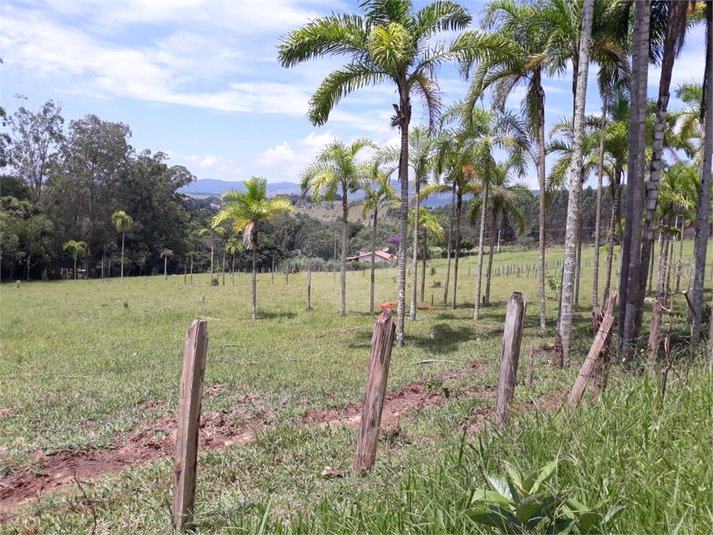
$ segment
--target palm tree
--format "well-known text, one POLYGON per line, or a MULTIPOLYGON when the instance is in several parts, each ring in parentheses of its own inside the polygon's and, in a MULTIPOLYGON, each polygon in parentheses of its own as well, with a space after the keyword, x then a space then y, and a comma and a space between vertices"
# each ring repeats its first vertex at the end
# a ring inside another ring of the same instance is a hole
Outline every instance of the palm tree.
POLYGON ((501 52, 502 39, 473 31, 460 36, 450 43, 436 41, 435 37, 439 32, 464 30, 472 20, 465 8, 449 0, 433 2, 415 12, 411 0, 363 0, 359 5, 364 15, 333 14, 313 20, 301 28, 288 33, 279 47, 278 58, 283 66, 290 67, 314 58, 333 55, 349 57, 350 61, 343 67, 329 74, 310 100, 308 118, 314 125, 324 125, 331 111, 342 97, 363 87, 389 82, 397 86, 398 104, 393 104, 395 114, 391 120, 391 126, 400 128, 401 135, 399 170, 399 180, 401 184, 400 241, 398 260, 398 302, 396 335, 398 347, 403 347, 404 333, 406 270, 406 252, 408 229, 408 164, 409 126, 412 112, 411 99, 414 95, 421 97, 426 105, 431 132, 435 130, 440 102, 436 73, 441 64, 455 58, 466 50, 477 50, 484 54, 501 52))
MULTIPOLYGON (((417 249, 419 235, 420 195, 420 188, 427 183, 432 166, 433 149, 435 139, 431 137, 427 128, 420 126, 413 129, 409 136, 408 164, 413 173, 413 180, 415 192, 413 199, 415 209, 409 214, 416 214, 413 223, 413 251, 417 249)), ((409 319, 413 321, 416 319, 417 283, 417 258, 414 253, 412 264, 414 275, 412 282, 409 319)), ((387 161, 399 161, 401 150, 397 147, 387 147, 383 152, 381 158, 387 161)))
POLYGON ((372 184, 363 187, 365 195, 364 200, 353 203, 354 206, 362 205, 362 218, 366 219, 370 210, 373 215, 373 221, 371 251, 370 306, 370 313, 374 311, 375 264, 375 259, 378 215, 381 209, 397 205, 398 201, 396 191, 393 187, 387 173, 381 172, 376 162, 372 167, 372 184))
POLYGON ((173 256, 173 251, 167 248, 163 248, 160 253, 160 257, 164 259, 164 279, 167 279, 167 263, 169 258, 173 256))
POLYGON ((261 221, 271 219, 276 213, 295 210, 287 198, 281 197, 268 198, 266 191, 267 182, 265 178, 259 177, 253 177, 243 182, 247 191, 230 190, 222 196, 224 205, 214 218, 212 226, 216 228, 225 221, 232 220, 234 232, 243 232, 243 244, 246 250, 252 250, 252 320, 257 318, 256 308, 257 278, 257 258, 258 228, 261 221))
MULTIPOLYGON (((511 183, 513 167, 510 162, 498 163, 490 188, 490 194, 489 198, 491 219, 488 267, 486 271, 486 287, 484 301, 484 305, 490 305, 490 294, 492 267, 498 223, 498 218, 512 217, 517 223, 519 232, 524 233, 526 226, 525 215, 517 205, 516 198, 530 190, 524 185, 511 183)), ((478 198, 471 206, 469 214, 469 220, 472 225, 476 226, 478 218, 482 218, 482 198, 478 198)))
MULTIPOLYGON (((424 302, 426 270, 426 263, 428 255, 428 241, 429 237, 439 240, 443 240, 445 236, 445 232, 441 224, 441 217, 421 206, 419 209, 420 213, 418 217, 420 229, 422 231, 421 254, 422 265, 421 284, 420 301, 424 302)), ((411 210, 410 219, 411 223, 416 220, 415 207, 411 210)), ((414 257, 418 257, 418 244, 414 242, 414 257)))
POLYGON ((70 240, 63 245, 63 250, 68 251, 73 255, 74 264, 74 268, 73 272, 75 282, 77 279, 77 259, 85 256, 86 252, 87 243, 83 241, 70 240))
POLYGON ((112 223, 117 231, 117 232, 121 232, 122 236, 121 261, 121 280, 123 284, 124 268, 125 233, 133 227, 133 220, 131 216, 122 211, 115 211, 111 217, 112 223))
POLYGON ((573 153, 567 216, 564 259, 562 275, 561 308, 559 331, 562 341, 562 360, 569 360, 572 324, 572 314, 574 291, 575 267, 578 223, 580 218, 582 187, 581 170, 583 161, 582 148, 587 81, 590 53, 590 39, 592 28, 594 5, 594 0, 583 0, 579 53, 576 57, 574 70, 577 78, 575 103, 573 153))
POLYGON ((243 249, 239 241, 236 237, 231 237, 233 238, 229 239, 226 245, 226 251, 230 254, 232 258, 231 267, 231 273, 232 285, 236 284, 235 283, 235 276, 234 278, 235 270, 235 258, 237 253, 243 249))
POLYGON ((342 216, 341 290, 341 305, 340 312, 342 316, 346 316, 346 261, 348 246, 348 222, 349 208, 348 195, 357 191, 365 186, 369 179, 369 165, 357 163, 357 156, 365 148, 377 148, 373 142, 365 138, 361 138, 348 145, 340 141, 335 141, 327 145, 319 155, 314 163, 302 172, 301 181, 301 186, 303 193, 310 191, 315 202, 319 203, 323 197, 329 200, 334 200, 341 188, 342 216))
POLYGON ((213 226, 209 228, 200 229, 199 234, 201 236, 208 235, 210 239, 211 252, 210 261, 210 284, 212 287, 214 279, 213 277, 214 267, 214 256, 215 242, 216 236, 220 238, 224 237, 226 232, 225 228, 213 226))
POLYGON ((619 294, 620 301, 618 329, 620 354, 623 359, 630 359, 635 350, 636 330, 636 309, 639 305, 639 272, 641 268, 641 240, 645 169, 646 119, 646 98, 649 51, 651 0, 643 0, 635 3, 634 28, 632 51, 631 102, 629 134, 629 164, 627 184, 626 221, 622 254, 622 268, 620 277, 619 294))

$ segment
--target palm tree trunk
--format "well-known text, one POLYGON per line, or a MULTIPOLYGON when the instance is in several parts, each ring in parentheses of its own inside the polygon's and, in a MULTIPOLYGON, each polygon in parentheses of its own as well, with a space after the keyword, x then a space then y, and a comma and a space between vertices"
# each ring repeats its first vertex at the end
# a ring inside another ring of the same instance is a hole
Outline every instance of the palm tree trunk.
POLYGON ((371 259, 370 287, 370 312, 373 313, 374 309, 374 300, 375 278, 375 252, 377 233, 377 222, 378 210, 376 207, 374 210, 373 226, 371 248, 372 252, 371 259))
POLYGON ((77 258, 75 254, 74 259, 74 279, 76 282, 77 278, 77 258))
POLYGON ((680 290, 680 286, 682 267, 683 252, 684 240, 685 222, 685 218, 682 217, 681 226, 680 240, 679 247, 679 253, 677 265, 676 270, 676 286, 675 291, 677 294, 680 290))
POLYGON ((613 259, 614 243, 616 234, 616 225, 620 218, 621 174, 622 172, 619 166, 617 165, 614 172, 611 185, 612 193, 612 208, 608 238, 608 247, 605 271, 605 281, 604 290, 602 298, 603 306, 606 306, 611 285, 611 277, 613 266, 613 259))
MULTIPOLYGON (((646 184, 645 219, 641 249, 641 267, 646 267, 653 256, 652 251, 654 239, 654 227, 664 144, 664 135, 666 127, 667 108, 670 96, 670 86, 673 66, 677 50, 676 43, 682 41, 680 33, 685 31, 686 14, 688 7, 687 2, 669 2, 669 9, 667 21, 667 28, 664 42, 654 134, 649 180, 646 184)), ((647 278, 646 270, 642 269, 640 275, 638 299, 635 322, 635 332, 640 333, 643 313, 643 307, 647 278)))
POLYGON ((193 271, 194 255, 195 254, 191 253, 190 268, 190 282, 191 286, 193 282, 193 271))
POLYGON ((167 277, 167 267, 168 255, 164 256, 164 278, 166 281, 167 277))
POLYGON ((252 252, 252 319, 255 320, 257 319, 256 310, 256 303, 257 281, 257 271, 256 267, 257 259, 257 225, 255 224, 252 230, 253 235, 252 252))
POLYGON ((461 233, 461 222, 462 200, 463 199, 460 190, 457 194, 456 211, 456 233, 455 238, 454 261, 453 293, 452 309, 456 309, 457 297, 457 287, 458 271, 459 257, 461 233))
POLYGON ((620 279, 619 339, 620 355, 622 359, 630 359, 634 354, 637 335, 636 326, 639 286, 639 275, 641 268, 641 241, 645 164, 645 132, 647 75, 648 71, 650 15, 651 0, 644 0, 635 3, 635 18, 632 61, 630 120, 629 125, 629 164, 627 184, 626 220, 622 257, 622 269, 620 279))
POLYGON ((121 281, 123 284, 124 272, 124 256, 125 236, 125 232, 122 232, 122 240, 121 261, 121 281))
MULTIPOLYGON (((655 241, 651 247, 650 260, 649 264, 648 277, 648 293, 652 292, 654 274, 655 258, 655 241)), ((661 236, 662 232, 660 231, 658 236, 661 236)), ((659 243, 662 239, 659 237, 659 243)))
POLYGON ((656 294, 658 298, 662 298, 664 293, 665 272, 668 267, 666 261, 668 257, 668 249, 670 241, 668 235, 664 236, 664 232, 661 231, 659 239, 659 255, 658 262, 657 285, 657 289, 656 294))
POLYGON ((225 277, 226 273, 225 264, 225 253, 226 255, 225 249, 222 253, 222 284, 225 285, 225 277))
POLYGON ((580 208, 577 232, 577 241, 576 264, 575 292, 574 301, 574 306, 579 307, 579 296, 581 275, 582 253, 582 231, 583 221, 582 212, 580 208))
POLYGON ((601 245, 601 209, 602 205, 604 162, 605 148, 604 144, 606 131, 609 90, 607 86, 603 94, 602 115, 600 130, 599 155, 598 168, 598 181, 596 205, 594 256, 593 288, 592 303, 593 308, 597 308, 599 301, 599 257, 600 259, 599 249, 601 245))
POLYGON ((426 265, 428 248, 427 247, 428 242, 427 237, 428 232, 424 227, 423 236, 422 263, 422 275, 421 279, 420 302, 424 303, 425 293, 426 265))
POLYGON ((454 213, 456 189, 456 185, 454 180, 452 191, 452 198, 450 206, 450 218, 447 241, 447 258, 446 273, 444 285, 444 307, 447 307, 449 285, 451 266, 452 233, 454 222, 454 213))
POLYGON ((546 214, 545 192, 546 184, 546 173, 545 160, 546 156, 545 133, 545 98, 544 91, 541 85, 541 69, 535 71, 536 81, 535 85, 537 94, 537 110, 538 150, 539 152, 537 164, 539 194, 539 282, 540 331, 546 331, 546 292, 545 287, 546 265, 545 258, 546 240, 545 236, 546 214))
POLYGON ((341 298, 340 313, 342 317, 346 316, 346 261, 348 242, 348 212, 349 212, 346 189, 343 189, 343 195, 342 202, 343 214, 342 221, 343 225, 342 234, 342 246, 340 272, 341 292, 341 298))
POLYGON ((420 216, 419 212, 420 202, 420 181, 418 176, 414 178, 415 186, 415 206, 414 221, 413 252, 412 266, 413 272, 413 277, 411 291, 410 320, 415 321, 416 319, 417 301, 417 287, 418 257, 417 253, 418 245, 420 216))
POLYGON ((493 209, 493 215, 491 233, 489 251, 489 255, 488 266, 486 272, 485 304, 489 306, 491 304, 490 300, 491 286, 492 268, 494 253, 494 249, 496 237, 497 216, 497 212, 493 209))
POLYGON ((211 248, 210 269, 210 285, 212 286, 213 279, 214 261, 214 244, 212 236, 211 239, 211 248))
POLYGON ((479 233, 479 246, 478 257, 477 276, 474 312, 473 321, 479 321, 479 315, 482 283, 483 251, 487 211, 488 191, 489 184, 485 181, 483 185, 483 198, 481 208, 481 217, 479 233))
POLYGON ((713 147, 713 91, 711 87, 713 83, 713 3, 706 2, 706 20, 707 24, 706 41, 706 62, 703 88, 704 92, 701 105, 702 111, 702 136, 701 145, 703 149, 697 214, 696 221, 694 251, 694 260, 695 264, 692 297, 694 312, 694 320, 691 338, 692 345, 697 344, 700 338, 706 257, 709 231, 709 220, 711 209, 711 170, 713 147))
POLYGON ((400 235, 397 284, 398 291, 396 337, 398 347, 404 347, 404 327, 406 292, 406 265, 408 230, 408 207, 409 203, 408 172, 409 127, 411 111, 409 91, 404 79, 398 83, 400 100, 397 112, 399 126, 401 130, 401 141, 399 167, 399 179, 401 188, 400 219, 400 235))
POLYGON ((581 173, 583 160, 582 143, 584 128, 584 118, 590 50, 590 41, 594 4, 594 0, 584 0, 582 11, 583 15, 579 50, 574 123, 573 154, 571 170, 571 186, 568 204, 563 271, 561 317, 559 333, 562 340, 562 361, 568 361, 570 356, 575 272, 576 265, 575 261, 577 240, 577 228, 581 209, 582 181, 581 173))
MULTIPOLYGON (((234 287, 235 283, 235 254, 232 255, 231 270, 231 274, 232 284, 234 287)), ((273 267, 273 271, 274 273, 274 269, 273 267)))

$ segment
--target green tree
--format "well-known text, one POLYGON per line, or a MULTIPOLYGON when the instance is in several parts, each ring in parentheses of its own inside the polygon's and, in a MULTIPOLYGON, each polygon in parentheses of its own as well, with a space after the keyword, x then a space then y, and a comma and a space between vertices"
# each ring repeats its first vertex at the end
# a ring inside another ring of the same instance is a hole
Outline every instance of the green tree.
MULTIPOLYGON (((418 219, 421 232, 419 234, 422 240, 420 244, 414 242, 414 257, 418 258, 418 249, 420 246, 422 265, 420 297, 420 301, 424 302, 426 270, 426 265, 428 254, 428 248, 429 238, 439 241, 443 240, 445 236, 445 232, 442 225, 442 218, 438 215, 428 210, 424 206, 420 206, 418 219)), ((410 215, 411 222, 415 222, 416 218, 415 211, 415 205, 410 215)), ((414 277, 416 277, 416 268, 414 268, 414 277)))
POLYGON ((464 30, 470 23, 472 18, 464 7, 449 1, 432 2, 415 12, 411 0, 363 0, 359 5, 364 15, 334 14, 313 20, 301 28, 288 33, 279 47, 278 58, 283 67, 291 67, 308 60, 325 56, 345 56, 351 60, 345 66, 330 73, 310 100, 308 118, 314 125, 322 125, 327 121, 330 112, 342 97, 361 88, 388 82, 395 85, 398 93, 398 104, 394 104, 395 113, 390 123, 401 130, 399 177, 401 185, 400 236, 398 263, 398 301, 396 334, 398 347, 403 347, 406 285, 406 251, 408 231, 408 164, 409 126, 412 112, 411 101, 413 96, 421 97, 426 105, 431 129, 434 130, 440 102, 436 73, 441 64, 454 58, 465 49, 499 53, 502 40, 495 36, 486 37, 480 32, 467 32, 450 43, 435 40, 440 32, 464 30))
POLYGON ((230 190, 222 196, 225 204, 214 218, 212 227, 216 228, 226 221, 232 221, 235 232, 243 232, 243 243, 245 250, 252 250, 252 320, 257 319, 256 299, 257 289, 257 271, 256 267, 257 257, 258 231, 260 222, 269 219, 279 212, 294 211, 291 203, 287 198, 281 197, 267 198, 267 182, 265 178, 259 177, 253 177, 243 182, 246 188, 245 192, 230 190))
POLYGON ((377 147, 371 140, 361 138, 348 145, 340 141, 335 141, 327 145, 318 156, 315 162, 303 171, 301 177, 301 187, 304 193, 311 192, 314 202, 319 203, 323 197, 331 201, 335 199, 341 189, 342 217, 341 289, 341 301, 340 312, 342 316, 346 316, 346 260, 348 249, 348 224, 349 206, 348 195, 362 189, 369 181, 369 165, 358 163, 357 156, 363 149, 377 147))
POLYGON ((164 279, 167 279, 167 267, 168 259, 172 257, 174 253, 173 252, 173 251, 167 248, 163 248, 160 253, 160 257, 164 259, 164 279))
POLYGON ((237 253, 242 251, 243 249, 241 244, 237 237, 232 237, 227 241, 226 246, 226 250, 231 256, 231 273, 232 285, 236 284, 235 283, 235 260, 237 253))
POLYGON ((116 230, 116 231, 121 233, 122 237, 121 260, 121 280, 123 284, 124 272, 124 265, 125 237, 126 233, 130 230, 133 225, 133 218, 124 211, 115 211, 111 217, 112 223, 116 230))
POLYGON ((75 282, 77 279, 77 262, 78 258, 83 258, 86 253, 86 242, 73 240, 70 240, 63 245, 63 249, 70 252, 73 256, 74 264, 73 273, 75 282))

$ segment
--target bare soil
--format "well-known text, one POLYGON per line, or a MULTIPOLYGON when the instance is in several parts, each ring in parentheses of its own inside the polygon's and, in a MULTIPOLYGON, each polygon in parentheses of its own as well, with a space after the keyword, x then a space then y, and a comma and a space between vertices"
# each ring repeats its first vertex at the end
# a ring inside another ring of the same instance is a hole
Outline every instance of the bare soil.
MULTIPOLYGON (((31 466, 24 465, 12 467, 14 471, 0 480, 0 523, 13 519, 15 507, 26 501, 39 498, 55 490, 80 486, 82 482, 105 475, 116 473, 157 460, 171 457, 175 452, 176 417, 165 417, 149 423, 136 431, 117 435, 115 447, 51 452, 38 451, 31 466)), ((266 401, 258 396, 245 396, 230 410, 202 414, 198 450, 219 449, 234 444, 246 444, 255 440, 256 431, 274 428, 274 410, 265 405, 266 401)), ((441 391, 429 390, 424 382, 414 382, 386 394, 382 415, 382 428, 387 431, 399 428, 400 420, 409 418, 422 409, 444 403, 446 399, 441 391)), ((301 426, 340 426, 357 427, 361 421, 362 401, 337 409, 311 409, 305 413, 301 426)), ((477 412, 468 430, 480 429, 492 417, 492 411, 488 409, 477 412)), ((560 405, 567 393, 559 391, 548 396, 539 407, 550 410, 560 405)), ((443 376, 444 381, 467 376, 477 372, 479 366, 474 362, 465 369, 443 376)), ((476 397, 494 397, 496 387, 461 394, 476 397)), ((206 395, 210 395, 211 390, 220 389, 220 385, 206 386, 206 395)))

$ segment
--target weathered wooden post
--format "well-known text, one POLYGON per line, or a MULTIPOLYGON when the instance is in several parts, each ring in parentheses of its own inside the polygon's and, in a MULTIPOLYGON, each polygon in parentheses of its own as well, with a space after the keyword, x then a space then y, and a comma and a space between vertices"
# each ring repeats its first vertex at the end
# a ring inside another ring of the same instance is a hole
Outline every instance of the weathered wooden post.
POLYGON ((183 369, 180 387, 180 392, 173 491, 173 531, 182 531, 193 514, 195 498, 199 422, 200 418, 202 390, 208 343, 207 320, 194 320, 186 336, 184 354, 183 369))
POLYGON ((360 472, 369 470, 375 462, 381 417, 388 376, 391 353, 395 334, 395 329, 391 309, 385 309, 376 320, 373 334, 370 361, 365 394, 363 402, 361 421, 354 463, 354 470, 360 472))
POLYGON ((513 292, 507 303, 506 315, 503 338, 495 416, 496 424, 501 428, 505 426, 509 417, 509 407, 514 393, 523 329, 523 322, 526 311, 527 299, 521 292, 513 292))
POLYGON ((617 296, 617 292, 611 292, 606 311, 601 322, 593 343, 568 398, 568 402, 569 406, 574 408, 578 405, 590 379, 594 379, 597 373, 597 369, 602 352, 606 351, 610 337, 610 333, 614 319, 613 312, 617 296))

